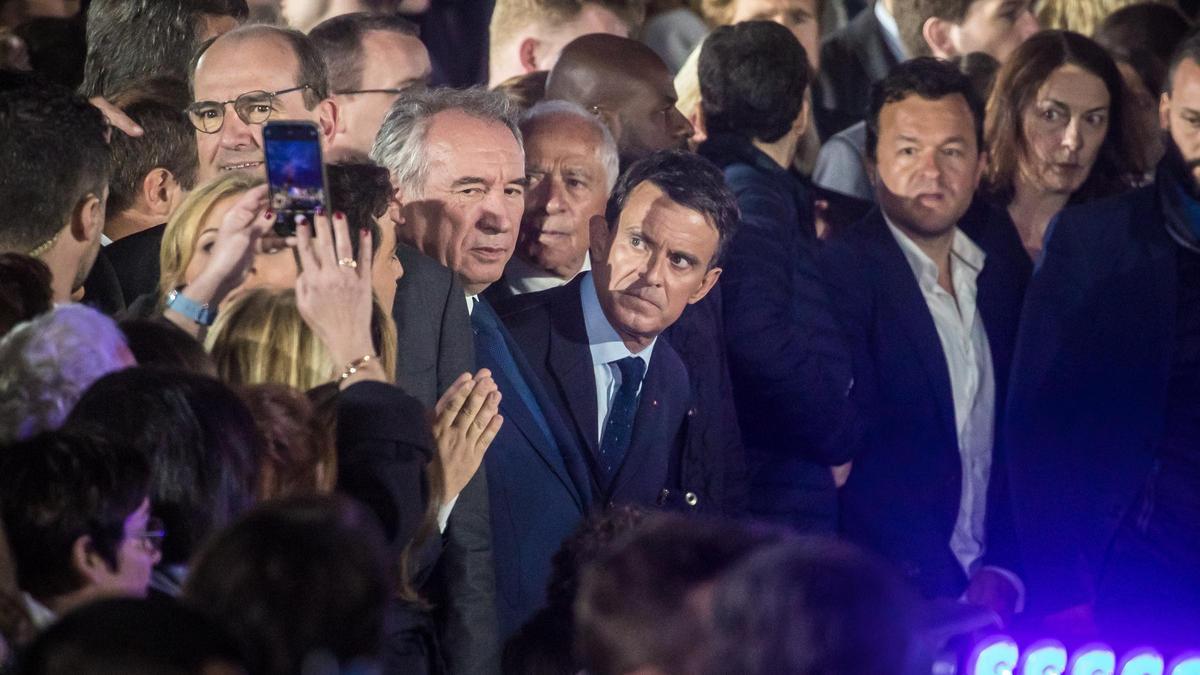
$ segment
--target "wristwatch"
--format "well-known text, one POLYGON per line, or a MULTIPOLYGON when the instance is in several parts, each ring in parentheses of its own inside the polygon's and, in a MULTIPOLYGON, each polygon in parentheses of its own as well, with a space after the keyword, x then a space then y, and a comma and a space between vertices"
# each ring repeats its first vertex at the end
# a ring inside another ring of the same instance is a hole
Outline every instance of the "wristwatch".
POLYGON ((201 326, 210 326, 215 322, 216 312, 210 309, 207 303, 201 304, 181 294, 179 289, 174 289, 168 294, 165 307, 174 311, 190 319, 201 326))

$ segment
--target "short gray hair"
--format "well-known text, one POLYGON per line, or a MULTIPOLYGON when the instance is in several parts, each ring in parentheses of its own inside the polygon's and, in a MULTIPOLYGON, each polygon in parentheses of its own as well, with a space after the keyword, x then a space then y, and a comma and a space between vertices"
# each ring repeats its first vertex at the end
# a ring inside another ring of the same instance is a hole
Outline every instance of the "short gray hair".
POLYGON ((537 103, 521 117, 521 128, 525 129, 542 118, 558 115, 568 115, 576 117, 587 123, 602 138, 597 150, 598 159, 604 168, 606 175, 606 189, 610 194, 620 174, 618 149, 610 130, 598 116, 592 114, 575 102, 563 100, 545 100, 537 103))
POLYGON ((395 186, 413 194, 421 194, 426 180, 428 169, 426 138, 431 119, 438 113, 449 110, 458 110, 472 117, 505 125, 513 134, 519 145, 523 145, 521 132, 517 123, 517 109, 504 94, 477 87, 465 89, 450 89, 446 88, 409 90, 402 94, 389 110, 376 137, 370 158, 390 171, 395 186))
POLYGON ((113 320, 84 305, 61 305, 49 312, 17 326, 0 341, 0 362, 5 365, 0 371, 0 443, 22 440, 41 432, 59 427, 88 387, 107 373, 134 365, 125 338, 113 320))

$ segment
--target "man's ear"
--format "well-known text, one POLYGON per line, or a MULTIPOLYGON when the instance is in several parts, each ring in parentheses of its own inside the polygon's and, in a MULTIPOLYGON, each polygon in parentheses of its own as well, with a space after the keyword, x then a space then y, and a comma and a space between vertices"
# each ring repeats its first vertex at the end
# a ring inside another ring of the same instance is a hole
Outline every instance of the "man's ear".
POLYGON ((608 224, 604 216, 596 215, 589 219, 589 250, 594 267, 599 261, 606 261, 611 237, 611 232, 608 224))
POLYGON ((619 115, 608 109, 599 105, 593 105, 588 108, 588 111, 600 118, 603 123, 607 126, 615 142, 620 146, 621 131, 622 127, 619 115))
POLYGON ((811 96, 807 92, 803 99, 802 107, 793 124, 793 130, 796 130, 798 138, 803 138, 808 129, 811 119, 811 96))
POLYGON ((143 179, 141 187, 141 196, 149 212, 163 221, 166 222, 178 201, 178 197, 182 189, 169 169, 157 167, 148 172, 143 179))
POLYGON ((72 214, 68 230, 72 238, 79 242, 92 242, 98 239, 103 228, 105 220, 104 216, 105 202, 92 193, 88 193, 76 206, 72 214))
POLYGON ((318 103, 318 123, 321 129, 325 149, 328 149, 339 132, 340 115, 337 103, 332 98, 328 98, 318 103))
POLYGON ((956 27, 955 23, 936 17, 929 17, 922 27, 922 35, 931 51, 933 56, 945 59, 951 58, 958 53, 953 40, 953 33, 956 27))
POLYGON ((706 296, 716 283, 722 271, 721 267, 713 267, 706 272, 703 283, 688 299, 689 304, 694 304, 700 301, 706 296))
POLYGON ((978 165, 975 180, 975 186, 977 190, 981 183, 983 176, 986 171, 988 163, 988 152, 984 150, 979 151, 978 165))
POLYGON ((518 47, 518 59, 524 73, 528 73, 537 71, 543 69, 539 67, 540 60, 537 54, 540 43, 536 38, 530 37, 526 37, 519 42, 518 47))
POLYGON ((1171 100, 1169 92, 1164 91, 1160 96, 1159 107, 1159 115, 1160 129, 1170 131, 1170 106, 1171 100))
POLYGON ((72 546, 71 553, 72 565, 79 577, 88 585, 94 585, 99 583, 104 579, 104 575, 111 575, 112 571, 104 560, 95 550, 90 536, 84 535, 76 539, 72 546))
POLYGON ((690 140, 693 146, 697 146, 707 140, 706 119, 703 110, 702 102, 698 100, 691 114, 686 114, 685 116, 691 124, 693 128, 693 134, 690 140))

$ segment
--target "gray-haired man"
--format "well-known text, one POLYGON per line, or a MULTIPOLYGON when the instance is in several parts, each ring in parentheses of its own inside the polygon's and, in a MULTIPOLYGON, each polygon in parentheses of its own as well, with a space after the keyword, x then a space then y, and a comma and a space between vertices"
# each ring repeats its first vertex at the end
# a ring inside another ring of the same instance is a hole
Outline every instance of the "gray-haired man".
POLYGON ((416 91, 403 94, 389 112, 376 139, 372 157, 391 171, 396 194, 391 213, 400 238, 453 270, 464 289, 474 335, 476 367, 490 369, 502 396, 500 410, 505 422, 484 459, 484 467, 462 493, 450 517, 443 563, 459 577, 448 581, 472 592, 449 610, 454 620, 446 626, 447 658, 452 673, 494 670, 498 647, 495 623, 499 619, 499 638, 510 636, 542 604, 551 555, 582 519, 591 502, 589 475, 584 454, 514 341, 480 293, 501 277, 514 249, 523 211, 527 180, 522 139, 513 108, 502 94, 473 89, 416 91))

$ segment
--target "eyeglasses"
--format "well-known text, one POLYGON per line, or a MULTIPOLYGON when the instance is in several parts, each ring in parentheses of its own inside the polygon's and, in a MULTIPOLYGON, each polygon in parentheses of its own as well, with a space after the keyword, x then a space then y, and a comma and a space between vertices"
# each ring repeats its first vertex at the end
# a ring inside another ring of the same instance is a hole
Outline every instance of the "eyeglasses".
POLYGON ((225 101, 198 101, 189 105, 185 110, 193 126, 202 133, 213 134, 221 130, 225 117, 225 106, 231 103, 238 117, 246 124, 263 124, 269 120, 274 109, 275 99, 283 94, 310 89, 309 85, 305 84, 296 87, 272 92, 257 90, 244 93, 233 99, 225 101))
POLYGON ((148 553, 156 553, 161 552, 162 546, 162 542, 166 535, 165 526, 162 520, 156 517, 149 517, 145 527, 142 532, 131 534, 131 538, 138 540, 138 541, 148 553))

